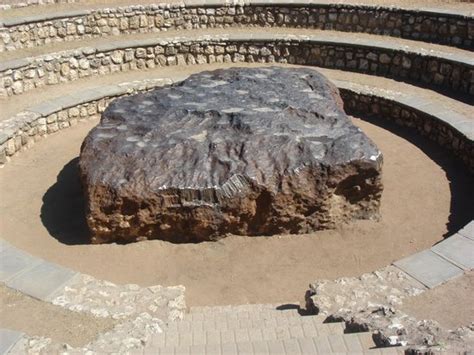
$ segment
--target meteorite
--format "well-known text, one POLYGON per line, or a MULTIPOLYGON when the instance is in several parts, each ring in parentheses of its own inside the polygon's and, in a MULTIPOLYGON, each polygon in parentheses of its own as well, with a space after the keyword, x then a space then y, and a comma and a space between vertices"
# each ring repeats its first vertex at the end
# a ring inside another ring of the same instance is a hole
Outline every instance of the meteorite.
POLYGON ((378 219, 382 187, 381 181, 382 155, 376 146, 346 115, 337 88, 318 72, 311 69, 267 67, 263 68, 234 68, 194 74, 182 82, 147 92, 114 100, 103 113, 99 125, 90 132, 83 143, 80 156, 80 172, 86 200, 86 215, 93 243, 128 242, 146 239, 159 239, 177 243, 215 240, 229 234, 252 236, 305 233, 328 228, 357 219, 378 219))

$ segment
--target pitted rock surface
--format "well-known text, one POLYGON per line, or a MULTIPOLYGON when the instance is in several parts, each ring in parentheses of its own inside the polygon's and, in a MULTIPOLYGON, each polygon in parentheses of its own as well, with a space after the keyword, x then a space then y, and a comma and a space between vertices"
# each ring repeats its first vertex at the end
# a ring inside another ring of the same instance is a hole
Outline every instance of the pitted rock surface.
POLYGON ((229 233, 241 235, 272 235, 282 233, 303 233, 329 228, 353 219, 377 219, 382 189, 381 176, 382 155, 376 146, 361 130, 354 126, 344 112, 338 90, 322 75, 314 70, 269 67, 254 69, 235 68, 197 74, 180 83, 148 92, 115 100, 104 112, 100 123, 86 138, 81 149, 80 169, 87 202, 87 219, 94 243, 119 241, 127 242, 145 239, 160 239, 175 242, 195 242, 217 239, 229 233))

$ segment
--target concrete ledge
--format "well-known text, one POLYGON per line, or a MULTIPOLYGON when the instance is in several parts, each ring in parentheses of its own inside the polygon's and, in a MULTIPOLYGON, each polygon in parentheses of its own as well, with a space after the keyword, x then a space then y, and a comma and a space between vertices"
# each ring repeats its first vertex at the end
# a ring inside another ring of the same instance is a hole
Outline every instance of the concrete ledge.
POLYGON ((74 3, 82 1, 80 0, 25 0, 25 2, 20 2, 12 1, 14 2, 7 1, 3 4, 0 5, 0 10, 7 10, 16 8, 20 8, 37 6, 53 4, 74 3))
POLYGON ((458 232, 461 235, 472 240, 474 240, 474 220, 473 220, 462 229, 458 232))
POLYGON ((17 69, 26 66, 30 64, 31 62, 32 61, 27 58, 22 58, 18 59, 14 59, 8 61, 0 62, 0 72, 4 71, 17 69))
POLYGON ((3 247, 0 256, 2 261, 0 264, 0 281, 4 283, 9 287, 41 300, 45 301, 66 283, 72 279, 77 273, 62 267, 58 265, 49 263, 41 259, 33 257, 10 245, 3 241, 0 241, 3 247))
POLYGON ((7 329, 4 329, 0 328, 0 355, 8 354, 19 341, 23 338, 24 334, 24 333, 19 332, 7 329))
POLYGON ((48 85, 54 85, 85 77, 108 74, 112 72, 135 70, 165 66, 201 64, 219 62, 270 62, 318 66, 372 74, 412 82, 419 82, 452 95, 474 96, 474 58, 468 53, 452 53, 448 51, 428 51, 413 45, 403 45, 393 41, 377 41, 371 35, 343 38, 336 33, 323 33, 312 35, 288 35, 281 33, 270 33, 249 31, 232 34, 215 34, 195 36, 169 37, 148 37, 138 40, 116 40, 99 44, 96 48, 86 47, 7 62, 0 63, 0 97, 16 95, 48 85))
POLYGON ((393 263, 396 266, 409 275, 429 288, 433 288, 463 274, 463 270, 455 265, 429 250, 425 250, 423 251, 400 260, 393 263))
POLYGON ((2 21, 4 27, 11 27, 40 22, 45 22, 57 19, 70 18, 88 15, 91 13, 91 10, 69 10, 62 12, 54 13, 50 13, 46 12, 42 14, 31 16, 20 17, 12 18, 4 18, 2 21))
POLYGON ((234 1, 222 0, 187 0, 176 4, 138 5, 48 13, 22 18, 4 17, 1 21, 0 51, 6 51, 37 46, 53 42, 71 41, 86 38, 161 31, 200 28, 221 28, 247 26, 270 27, 292 27, 336 30, 346 32, 363 32, 443 44, 464 48, 474 48, 474 35, 471 29, 474 16, 473 12, 428 8, 417 10, 386 6, 351 4, 334 4, 329 1, 251 0, 234 1))
POLYGON ((430 249, 437 254, 464 270, 470 270, 474 269, 474 241, 463 236, 459 234, 455 234, 430 249))
POLYGON ((35 266, 12 278, 6 282, 6 285, 23 293, 43 301, 47 301, 57 290, 62 288, 67 282, 77 275, 77 273, 73 271, 45 261, 39 263, 35 266))

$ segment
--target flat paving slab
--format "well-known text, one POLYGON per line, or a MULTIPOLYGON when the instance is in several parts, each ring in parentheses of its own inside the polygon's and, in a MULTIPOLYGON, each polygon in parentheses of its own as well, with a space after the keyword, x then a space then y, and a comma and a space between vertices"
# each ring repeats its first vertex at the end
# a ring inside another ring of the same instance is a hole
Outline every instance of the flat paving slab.
POLYGON ((8 354, 9 350, 12 349, 15 344, 22 338, 24 334, 23 333, 7 329, 0 328, 0 355, 8 354))
POLYGON ((54 292, 78 273, 62 267, 45 261, 13 278, 6 283, 7 286, 41 300, 48 301, 48 297, 54 293, 54 292))
POLYGON ((472 240, 474 240, 474 220, 473 220, 461 229, 458 233, 459 234, 472 240))
POLYGON ((474 240, 471 240, 459 234, 455 234, 447 239, 431 248, 432 251, 441 256, 447 259, 455 264, 465 270, 470 270, 474 268, 474 240))
POLYGON ((425 250, 395 262, 393 264, 429 288, 432 288, 458 276, 463 275, 463 270, 430 250, 425 250))
POLYGON ((2 241, 0 249, 0 282, 6 282, 11 279, 20 274, 40 263, 42 259, 35 258, 31 256, 2 241))

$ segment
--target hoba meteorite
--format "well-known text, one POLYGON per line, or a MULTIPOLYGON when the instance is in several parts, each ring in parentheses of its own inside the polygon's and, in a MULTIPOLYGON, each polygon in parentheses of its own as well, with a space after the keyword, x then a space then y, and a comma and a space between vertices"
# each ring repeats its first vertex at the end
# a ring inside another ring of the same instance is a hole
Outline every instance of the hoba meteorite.
POLYGON ((303 233, 330 228, 353 219, 378 219, 382 188, 381 177, 382 155, 373 142, 358 128, 353 125, 344 111, 338 91, 322 74, 310 69, 268 68, 235 68, 195 74, 181 83, 114 100, 103 113, 100 123, 88 135, 82 145, 79 165, 86 201, 86 215, 93 243, 128 242, 146 239, 160 239, 173 242, 196 242, 217 239, 228 234, 255 236, 285 233, 303 233))

